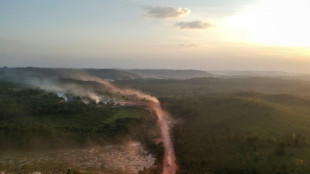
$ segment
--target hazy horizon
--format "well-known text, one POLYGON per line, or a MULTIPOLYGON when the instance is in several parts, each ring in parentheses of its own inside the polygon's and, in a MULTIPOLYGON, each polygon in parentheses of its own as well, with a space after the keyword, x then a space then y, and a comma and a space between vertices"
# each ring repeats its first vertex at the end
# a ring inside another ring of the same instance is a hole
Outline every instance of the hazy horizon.
POLYGON ((304 72, 293 72, 285 71, 255 70, 228 70, 230 69, 224 70, 214 70, 210 69, 204 70, 204 69, 180 68, 112 68, 103 68, 97 67, 99 68, 89 67, 49 67, 23 66, 11 66, 13 67, 7 66, 2 66, 4 67, 0 67, 0 69, 3 68, 29 68, 50 69, 64 69, 81 70, 85 69, 104 70, 113 70, 128 71, 130 72, 135 70, 139 71, 144 70, 148 71, 152 71, 154 70, 160 72, 161 70, 176 71, 199 71, 209 73, 212 75, 217 75, 222 76, 220 75, 227 76, 237 76, 241 75, 250 76, 254 75, 255 76, 284 76, 282 77, 289 76, 295 76, 310 75, 310 73, 304 72))
POLYGON ((250 0, 245 2, 240 0, 218 1, 213 0, 175 1, 148 1, 134 0, 126 1, 122 0, 110 1, 69 1, 51 0, 43 1, 31 0, 27 1, 3 0, 0 4, 0 23, 1 27, 0 40, 0 65, 11 67, 57 67, 80 68, 110 68, 133 69, 193 69, 209 71, 279 71, 297 73, 310 73, 310 22, 306 18, 310 15, 307 8, 308 2, 304 0, 291 1, 269 0, 250 0))

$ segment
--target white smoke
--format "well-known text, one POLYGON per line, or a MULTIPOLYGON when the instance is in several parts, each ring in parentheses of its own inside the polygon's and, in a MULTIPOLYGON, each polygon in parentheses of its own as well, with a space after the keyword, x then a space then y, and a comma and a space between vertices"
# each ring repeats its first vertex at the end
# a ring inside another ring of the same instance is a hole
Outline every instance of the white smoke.
POLYGON ((83 86, 78 84, 59 82, 59 80, 57 79, 53 79, 43 78, 45 79, 39 78, 29 78, 22 80, 27 84, 36 87, 45 91, 55 93, 59 98, 63 98, 67 103, 68 99, 68 96, 72 95, 77 97, 81 97, 83 102, 87 104, 89 103, 89 100, 91 100, 98 104, 105 97, 95 92, 91 89, 88 87, 83 86))
POLYGON ((96 102, 97 105, 101 100, 99 96, 92 91, 88 91, 88 95, 87 96, 91 99, 96 102))
POLYGON ((66 94, 60 93, 58 91, 57 95, 59 98, 63 98, 66 103, 68 100, 68 98, 64 95, 66 94))

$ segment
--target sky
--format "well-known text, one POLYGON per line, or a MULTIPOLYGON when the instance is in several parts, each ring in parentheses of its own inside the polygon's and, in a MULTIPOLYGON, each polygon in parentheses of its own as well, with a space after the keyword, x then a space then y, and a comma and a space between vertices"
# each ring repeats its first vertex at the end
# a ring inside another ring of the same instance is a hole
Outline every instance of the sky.
POLYGON ((211 71, 220 70, 235 70, 278 71, 310 73, 310 12, 308 8, 310 4, 307 0, 190 0, 76 0, 0 0, 0 66, 19 67, 33 66, 44 67, 93 68, 112 68, 195 69, 211 71))

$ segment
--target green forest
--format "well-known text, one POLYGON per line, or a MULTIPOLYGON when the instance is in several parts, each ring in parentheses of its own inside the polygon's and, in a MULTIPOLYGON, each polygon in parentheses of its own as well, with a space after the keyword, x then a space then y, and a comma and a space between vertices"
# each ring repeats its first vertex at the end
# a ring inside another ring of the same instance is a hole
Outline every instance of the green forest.
POLYGON ((149 113, 145 108, 133 107, 114 108, 106 105, 97 105, 93 102, 88 104, 85 104, 77 98, 65 103, 64 98, 59 98, 56 94, 15 84, 16 83, 1 81, 0 86, 0 141, 5 143, 0 144, 1 149, 6 148, 44 148, 70 146, 82 146, 89 142, 103 143, 108 142, 112 142, 121 137, 125 137, 130 135, 130 131, 135 131, 134 127, 139 124, 145 123, 149 113))
MULTIPOLYGON (((302 174, 310 172, 310 81, 284 78, 253 77, 249 78, 225 77, 203 77, 205 78, 182 79, 152 79, 140 78, 136 79, 128 78, 115 80, 111 82, 121 88, 130 88, 142 91, 158 98, 164 109, 170 113, 172 119, 170 123, 172 139, 176 156, 176 162, 178 166, 178 174, 201 174, 302 174)), ((136 140, 142 143, 143 147, 157 158, 153 168, 145 169, 142 173, 161 173, 163 152, 162 144, 155 142, 159 131, 155 114, 145 105, 115 106, 111 104, 96 103, 92 101, 86 104, 81 97, 71 95, 69 100, 67 101, 53 93, 28 84, 5 77, 0 82, 0 143, 0 154, 6 154, 12 151, 31 151, 89 147, 95 145, 120 144, 129 140, 136 140)), ((60 78, 57 82, 62 83, 77 84, 95 91, 106 93, 106 89, 102 89, 98 83, 91 81, 83 81, 67 78, 60 78)), ((70 169, 71 173, 82 172, 77 169, 70 169)), ((127 100, 123 95, 117 97, 127 100)), ((65 167, 61 172, 66 172, 65 167)), ((33 170, 30 165, 29 171, 33 170)), ((0 165, 0 169, 5 167, 0 165)))
MULTIPOLYGON (((178 173, 190 174, 195 173, 228 174, 260 174, 271 173, 280 174, 297 173, 302 174, 310 171, 310 103, 310 98, 302 92, 310 89, 308 82, 289 80, 264 78, 252 79, 223 79, 206 78, 198 80, 175 81, 161 80, 149 80, 125 81, 137 88, 159 96, 164 108, 170 112, 174 119, 173 135, 176 154, 179 167, 178 173)), ((122 86, 126 83, 119 82, 122 86)))

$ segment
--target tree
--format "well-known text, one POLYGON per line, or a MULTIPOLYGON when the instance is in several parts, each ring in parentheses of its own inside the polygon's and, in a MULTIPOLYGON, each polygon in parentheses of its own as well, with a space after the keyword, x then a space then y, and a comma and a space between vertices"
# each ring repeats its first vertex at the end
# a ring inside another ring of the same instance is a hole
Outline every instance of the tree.
POLYGON ((275 152, 277 156, 278 155, 281 156, 285 154, 286 152, 286 144, 283 142, 282 142, 278 144, 275 152))

